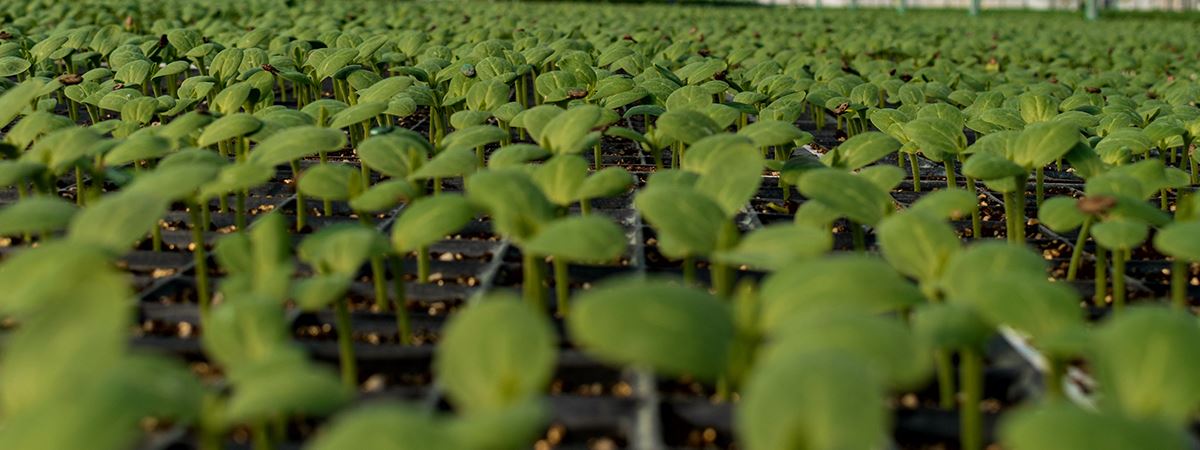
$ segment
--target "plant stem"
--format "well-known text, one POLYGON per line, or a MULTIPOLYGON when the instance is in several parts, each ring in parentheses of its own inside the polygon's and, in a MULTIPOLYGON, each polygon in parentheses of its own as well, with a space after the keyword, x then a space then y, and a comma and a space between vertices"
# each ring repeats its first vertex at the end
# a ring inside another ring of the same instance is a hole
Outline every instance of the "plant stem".
POLYGON ((553 260, 554 279, 556 298, 556 306, 559 318, 565 318, 569 311, 569 291, 570 293, 569 279, 568 262, 556 256, 553 260))
POLYGON ((296 230, 298 233, 304 228, 306 215, 305 207, 305 198, 298 188, 299 170, 299 165, 297 161, 293 159, 290 163, 292 174, 293 183, 296 187, 296 206, 295 210, 296 230))
POLYGON ((1044 190, 1044 167, 1037 167, 1035 171, 1036 185, 1035 189, 1035 193, 1036 205, 1040 208, 1043 202, 1045 197, 1044 190))
POLYGON ((913 187, 914 192, 921 192, 921 178, 919 168, 919 163, 917 157, 915 153, 909 153, 909 158, 911 167, 913 187))
POLYGON ((350 317, 346 298, 342 298, 335 301, 335 324, 339 349, 339 355, 342 380, 344 385, 351 389, 356 389, 357 385, 357 371, 354 351, 350 317))
POLYGON ((524 253, 522 265, 524 277, 523 282, 523 293, 526 301, 530 306, 535 308, 539 311, 546 311, 546 307, 541 288, 542 283, 541 274, 541 259, 536 255, 529 253, 524 253))
POLYGON ((978 193, 975 179, 967 175, 966 180, 967 189, 976 203, 975 207, 971 210, 972 234, 972 238, 979 239, 982 233, 981 228, 981 221, 980 212, 978 206, 978 193))
POLYGON ((1094 295, 1093 302, 1095 306, 1101 308, 1105 307, 1105 302, 1107 283, 1107 273, 1106 250, 1100 246, 1096 246, 1095 256, 1094 295))
POLYGON ((579 200, 580 208, 580 216, 588 216, 591 212, 591 206, 590 199, 584 198, 579 200))
POLYGON ((1173 307, 1177 309, 1186 310, 1188 306, 1187 295, 1187 287, 1189 264, 1188 262, 1180 259, 1176 259, 1172 262, 1171 273, 1171 298, 1173 307))
POLYGON ((1127 249, 1114 249, 1111 251, 1112 257, 1112 266, 1113 304, 1114 312, 1118 312, 1124 309, 1126 299, 1125 284, 1125 269, 1127 257, 1126 253, 1127 249))
POLYGON ((399 339, 401 345, 411 345, 412 341, 411 327, 407 309, 407 296, 403 270, 403 259, 398 255, 393 255, 390 259, 395 298, 392 302, 396 320, 399 339))
POLYGON ((75 202, 77 206, 83 206, 84 204, 83 188, 84 186, 83 182, 82 171, 80 167, 75 167, 74 171, 76 192, 75 195, 75 202))
POLYGON ((982 413, 980 406, 983 390, 983 359, 978 350, 968 348, 960 352, 960 381, 962 385, 963 401, 960 407, 960 419, 961 437, 960 446, 962 450, 982 450, 983 446, 982 413))
POLYGON ((1050 400, 1058 400, 1063 398, 1062 378, 1065 371, 1065 364, 1061 359, 1053 357, 1049 357, 1047 361, 1048 363, 1046 372, 1043 381, 1046 391, 1046 397, 1050 400))
POLYGON ((685 256, 682 262, 682 270, 684 285, 693 286, 696 284, 696 264, 693 256, 685 256))
POLYGON ((934 351, 934 356, 936 371, 936 376, 939 389, 939 407, 945 410, 951 410, 954 406, 956 389, 952 363, 949 351, 942 349, 934 351))
POLYGON ((273 448, 268 428, 265 421, 258 421, 253 425, 252 429, 254 449, 257 450, 272 450, 273 448))
POLYGON ((423 246, 417 248, 416 253, 418 268, 418 272, 417 281, 420 283, 428 283, 431 270, 431 263, 428 248, 423 246))
POLYGON ((596 143, 593 148, 594 169, 597 171, 601 170, 602 162, 601 147, 600 143, 596 143))
POLYGON ((946 178, 947 188, 957 188, 957 178, 956 174, 953 160, 947 157, 943 162, 946 178))
POLYGON ((1083 249, 1089 236, 1090 227, 1093 220, 1092 216, 1087 216, 1082 224, 1072 252, 1067 274, 1066 281, 1074 281, 1077 277, 1079 267, 1083 249))
POLYGON ((191 229, 193 244, 193 254, 196 286, 199 309, 202 322, 207 318, 211 297, 209 291, 207 268, 207 258, 204 237, 203 215, 198 204, 193 204, 188 207, 191 224, 191 229))
POLYGON ((850 228, 854 250, 860 252, 865 252, 866 250, 865 235, 861 225, 853 221, 848 221, 848 228, 850 228))

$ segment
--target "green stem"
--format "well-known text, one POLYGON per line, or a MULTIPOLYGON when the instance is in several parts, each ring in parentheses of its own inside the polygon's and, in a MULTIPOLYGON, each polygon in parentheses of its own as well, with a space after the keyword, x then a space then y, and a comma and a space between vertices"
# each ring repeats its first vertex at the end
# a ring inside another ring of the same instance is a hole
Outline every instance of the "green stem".
POLYGON ((921 192, 921 178, 917 156, 915 153, 909 153, 909 158, 911 167, 913 188, 914 192, 921 192))
POLYGON ((305 212, 306 207, 305 198, 298 188, 299 172, 299 166, 298 161, 294 160, 289 162, 292 173, 293 186, 297 186, 296 191, 296 206, 295 211, 296 227, 296 231, 299 232, 305 227, 306 211, 305 212))
POLYGON ((1187 295, 1187 288, 1189 265, 1187 261, 1177 259, 1172 262, 1171 274, 1171 295, 1172 305, 1177 309, 1186 310, 1188 306, 1187 295))
POLYGON ((602 163, 601 146, 598 142, 593 148, 594 169, 597 171, 601 170, 602 163))
POLYGON ((252 428, 254 450, 273 450, 274 447, 270 435, 268 428, 265 421, 258 421, 252 427, 252 428))
POLYGON ((406 284, 404 279, 403 266, 403 261, 400 256, 395 255, 389 258, 391 265, 393 288, 395 295, 393 306, 396 320, 399 339, 401 345, 412 345, 412 339, 411 324, 408 316, 406 284))
MULTIPOLYGON (((978 204, 971 211, 972 233, 972 238, 976 239, 980 239, 982 234, 981 227, 981 219, 978 204)), ((975 179, 967 175, 966 180, 967 189, 973 200, 978 203, 978 193, 975 179)))
POLYGON ((1080 229, 1079 234, 1075 242, 1070 259, 1066 281, 1074 281, 1077 277, 1079 267, 1083 249, 1089 236, 1090 229, 1093 219, 1089 214, 1085 219, 1080 229))
POLYGON ((974 349, 964 349, 960 354, 960 382, 962 386, 963 401, 960 407, 960 422, 961 434, 960 449, 965 450, 982 450, 983 443, 982 411, 980 407, 983 391, 983 358, 979 351, 974 349))
POLYGON ((1043 202, 1045 197, 1044 188, 1044 167, 1039 167, 1035 169, 1036 186, 1035 190, 1036 196, 1036 205, 1040 208, 1043 202))
POLYGON ((943 349, 935 350, 934 356, 936 372, 936 376, 939 390, 939 405, 941 409, 948 410, 953 409, 955 402, 955 394, 956 390, 952 363, 949 352, 943 349))
POLYGON ((580 216, 588 216, 591 212, 592 206, 590 202, 592 200, 585 198, 579 200, 580 208, 580 216))
POLYGON ((682 271, 684 284, 690 286, 695 286, 696 282, 696 264, 693 256, 685 256, 682 262, 682 271))
POLYGON ((191 222, 190 226, 192 235, 195 279, 200 315, 203 323, 208 314, 211 297, 209 293, 207 259, 204 236, 203 214, 198 204, 193 204, 188 207, 191 222))
POLYGON ((945 173, 946 178, 947 188, 957 188, 957 178, 953 160, 947 157, 943 162, 945 173))
POLYGON ((335 324, 337 335, 342 380, 344 385, 353 390, 357 388, 357 372, 350 316, 346 298, 342 298, 335 301, 335 324))
POLYGON ((1093 302, 1096 307, 1103 308, 1106 304, 1105 300, 1107 285, 1107 271, 1106 250, 1100 246, 1096 246, 1095 257, 1094 288, 1094 295, 1093 302))
POLYGON ((570 290, 569 281, 569 267, 568 262, 556 256, 553 260, 554 281, 555 285, 556 301, 558 315, 561 319, 567 317, 569 310, 569 294, 570 290))
POLYGON ((84 194, 83 196, 84 186, 82 174, 82 170, 78 166, 74 168, 75 186, 76 190, 75 197, 75 202, 77 206, 84 206, 84 194))
POLYGON ((523 279, 523 293, 526 301, 530 306, 535 308, 539 311, 546 311, 546 306, 544 297, 542 293, 541 264, 541 258, 531 253, 527 252, 523 254, 523 261, 522 265, 524 278, 523 279))
POLYGON ((427 247, 422 246, 417 248, 416 253, 418 268, 418 272, 417 281, 420 283, 428 283, 431 270, 431 264, 429 252, 427 247))
POLYGON ((1113 302, 1114 312, 1120 312, 1125 307, 1126 296, 1125 269, 1127 257, 1125 249, 1114 249, 1111 251, 1112 259, 1112 268, 1113 302))
POLYGON ((860 252, 865 252, 866 250, 865 235, 861 225, 853 221, 848 221, 848 227, 850 228, 854 250, 860 252))
POLYGON ((1062 378, 1064 374, 1066 365, 1061 359, 1050 357, 1047 361, 1048 365, 1043 380, 1046 390, 1046 395, 1049 400, 1058 400, 1062 399, 1064 395, 1062 385, 1062 378))

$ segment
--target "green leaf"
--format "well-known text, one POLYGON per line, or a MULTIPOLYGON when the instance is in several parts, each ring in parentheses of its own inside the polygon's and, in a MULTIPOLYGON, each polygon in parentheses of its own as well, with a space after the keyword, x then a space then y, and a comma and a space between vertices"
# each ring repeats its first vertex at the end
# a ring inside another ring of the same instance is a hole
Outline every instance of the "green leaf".
POLYGON ((438 196, 420 198, 414 201, 404 209, 392 228, 392 247, 398 252, 410 252, 437 242, 449 234, 462 228, 474 218, 475 212, 466 198, 458 195, 443 194, 438 196))
POLYGON ((950 297, 948 301, 968 304, 993 326, 1007 325, 1033 336, 1036 340, 1048 342, 1058 335, 1083 324, 1082 317, 1079 311, 1079 295, 1074 289, 1064 283, 1049 282, 1044 275, 1031 276, 1023 273, 998 272, 972 280, 976 285, 969 287, 969 294, 950 297))
POLYGON ((1059 450, 1063 449, 1120 450, 1139 448, 1170 450, 1183 450, 1191 448, 1188 436, 1178 427, 1152 420, 1138 420, 1110 410, 1088 411, 1072 404, 1052 403, 1015 411, 1001 424, 1000 437, 1006 448, 1029 450, 1059 450))
POLYGON ((314 166, 302 173, 297 184, 298 191, 305 195, 325 200, 344 201, 351 199, 361 192, 362 188, 361 171, 346 164, 338 164, 328 163, 314 166))
POLYGON ((546 124, 538 138, 538 142, 553 153, 558 154, 574 154, 582 151, 589 146, 592 140, 589 136, 601 117, 602 111, 600 107, 592 105, 580 105, 556 116, 546 124))
MULTIPOLYGON (((237 302, 224 303, 213 309, 205 323, 206 331, 201 337, 204 350, 208 357, 225 367, 245 367, 274 358, 280 358, 296 354, 296 349, 292 347, 290 335, 280 303, 274 300, 251 295, 240 297, 237 302)), ((231 236, 246 237, 240 233, 231 236)), ((221 243, 229 241, 227 236, 221 243)))
POLYGON ((902 273, 924 282, 934 281, 938 278, 950 258, 960 247, 959 239, 953 228, 940 217, 918 211, 905 211, 884 219, 879 225, 877 235, 883 255, 893 267, 902 273))
POLYGON ((405 201, 418 197, 420 194, 414 184, 402 179, 389 180, 377 183, 367 190, 356 196, 349 201, 349 206, 355 211, 373 213, 386 211, 405 201))
POLYGON ((724 303, 702 290, 680 286, 663 280, 630 279, 601 286, 579 295, 571 315, 567 319, 568 330, 574 341, 590 354, 609 364, 648 367, 667 376, 691 375, 709 382, 724 373, 734 335, 731 311, 724 303))
POLYGON ((471 202, 491 215, 493 226, 498 233, 521 243, 532 237, 542 225, 554 218, 554 208, 528 174, 517 168, 510 169, 488 170, 475 174, 467 179, 466 184, 468 197, 471 202))
POLYGON ((743 265, 769 270, 778 270, 789 265, 814 258, 831 250, 833 243, 832 235, 825 229, 799 224, 780 224, 769 226, 753 231, 740 240, 735 248, 718 252, 713 255, 713 259, 726 264, 743 265))
POLYGON ((1055 100, 1045 95, 1031 93, 1027 93, 1018 97, 1018 103, 1021 118, 1028 124, 1034 124, 1051 120, 1058 112, 1058 106, 1055 100))
POLYGON ((248 136, 259 130, 263 125, 262 121, 252 115, 245 113, 235 113, 220 118, 214 121, 206 127, 197 140, 197 145, 204 147, 235 138, 248 136))
POLYGON ((528 135, 544 147, 550 147, 541 141, 543 133, 550 121, 565 112, 562 108, 554 105, 540 105, 521 112, 514 117, 511 125, 525 128, 530 133, 528 135))
POLYGON ((460 447, 445 421, 415 408, 401 404, 381 404, 360 407, 337 416, 325 430, 315 436, 309 448, 313 450, 340 450, 354 448, 380 450, 454 450, 460 447))
POLYGON ((1200 385, 1194 382, 1200 375, 1200 348, 1194 344, 1200 341, 1200 327, 1192 316, 1179 311, 1154 308, 1140 308, 1117 315, 1096 332, 1092 353, 1097 376, 1105 395, 1106 405, 1123 412, 1132 418, 1164 420, 1178 427, 1187 425, 1200 402, 1200 385))
POLYGON ((914 285, 881 259, 858 255, 844 255, 806 261, 778 270, 763 281, 761 295, 763 308, 762 319, 763 329, 769 332, 782 326, 782 319, 800 312, 818 312, 833 309, 861 310, 873 313, 881 313, 894 311, 924 302, 924 297, 914 285))
POLYGON ((669 111, 660 116, 656 122, 656 130, 672 139, 688 144, 695 142, 705 137, 721 132, 723 130, 713 120, 703 113, 695 110, 686 109, 669 111))
POLYGON ((267 182, 274 176, 275 172, 273 167, 262 164, 243 162, 228 165, 222 168, 213 181, 201 189, 199 198, 210 198, 220 195, 249 189, 267 182))
POLYGON ((351 283, 351 278, 341 274, 325 275, 318 274, 296 281, 292 289, 292 297, 298 307, 304 311, 320 311, 325 309, 333 302, 343 298, 351 283))
POLYGON ((970 216, 972 212, 977 210, 979 205, 978 199, 967 190, 957 189, 942 189, 925 195, 912 204, 909 210, 928 214, 938 218, 957 220, 970 216))
POLYGON ((550 152, 538 146, 530 144, 510 144, 499 148, 491 154, 487 164, 490 169, 520 166, 529 162, 543 159, 551 155, 550 152))
POLYGON ((344 134, 337 130, 312 126, 292 127, 283 133, 276 133, 259 144, 251 153, 249 158, 250 162, 272 167, 319 153, 340 150, 346 143, 346 138, 344 134))
POLYGON ((1001 155, 990 152, 982 152, 972 155, 963 165, 963 174, 976 179, 988 181, 995 180, 1003 180, 1026 175, 1028 172, 1021 166, 1005 158, 1001 155))
POLYGON ((158 226, 158 221, 165 213, 169 204, 168 200, 160 196, 142 192, 128 191, 104 196, 74 216, 68 228, 68 237, 74 241, 95 244, 115 253, 121 254, 129 250, 132 245, 146 236, 152 228, 158 226))
POLYGON ((474 150, 466 147, 456 147, 443 150, 426 163, 409 175, 409 179, 420 180, 438 178, 449 178, 460 177, 475 172, 479 163, 474 150))
POLYGON ((172 165, 165 167, 160 167, 151 172, 137 175, 132 183, 126 186, 125 191, 137 191, 161 197, 171 201, 190 199, 202 187, 216 177, 219 170, 217 166, 211 165, 198 164, 192 167, 186 167, 179 165, 172 165))
POLYGON ((998 273, 1018 274, 1033 278, 1046 277, 1046 263, 1040 256, 1024 246, 1005 242, 984 242, 969 246, 953 255, 943 273, 941 286, 949 297, 973 297, 975 289, 984 284, 980 281, 998 273))
POLYGON ((228 425, 249 423, 281 415, 314 415, 327 414, 351 399, 352 395, 333 372, 324 367, 318 367, 290 358, 275 358, 246 367, 237 369, 234 378, 235 389, 226 407, 224 418, 228 425))
POLYGON ((864 178, 835 169, 822 169, 809 172, 800 180, 799 189, 801 193, 810 199, 817 201, 857 223, 871 225, 878 223, 893 208, 893 201, 888 193, 864 178))
POLYGON ((122 140, 104 155, 104 165, 109 166, 120 166, 138 161, 155 160, 167 155, 172 151, 171 143, 164 138, 147 133, 141 133, 122 140))
POLYGON ((1032 124, 1022 130, 1013 147, 1013 162, 1026 168, 1031 169, 1045 166, 1064 156, 1080 139, 1080 133, 1074 125, 1059 121, 1032 124))
POLYGON ((1087 217, 1083 212, 1078 209, 1076 199, 1069 197, 1053 197, 1044 201, 1038 211, 1038 220, 1052 230, 1060 233, 1069 231, 1080 227, 1087 217))
POLYGON ((1095 145, 1095 151, 1103 161, 1109 164, 1119 164, 1124 162, 1134 155, 1140 155, 1149 151, 1153 144, 1141 129, 1135 128, 1123 128, 1111 132, 1095 145))
POLYGON ((829 351, 823 351, 790 358, 777 358, 754 371, 746 384, 734 425, 747 450, 801 449, 865 449, 885 447, 887 426, 882 385, 865 362, 829 351))
POLYGON ((370 257, 381 255, 386 252, 387 247, 383 237, 378 231, 358 223, 329 225, 304 238, 297 247, 296 253, 298 258, 311 266, 320 274, 336 274, 348 278, 355 276, 370 257))
POLYGON ((855 135, 835 148, 836 156, 836 166, 849 170, 856 170, 873 163, 886 156, 899 150, 900 142, 885 134, 877 132, 866 132, 855 135))
POLYGON ((933 365, 930 351, 909 329, 906 324, 894 318, 866 313, 861 311, 829 311, 818 314, 805 314, 785 320, 786 325, 778 328, 772 333, 761 357, 764 365, 770 365, 777 359, 783 359, 823 351, 834 351, 865 362, 871 366, 871 372, 880 375, 889 386, 901 389, 917 387, 927 378, 933 365))
POLYGON ((1159 230, 1153 240, 1155 248, 1164 254, 1174 258, 1194 262, 1200 261, 1200 239, 1195 238, 1200 235, 1200 222, 1179 222, 1173 223, 1159 230))
POLYGON ((23 73, 31 67, 31 63, 25 59, 15 56, 5 56, 0 58, 0 77, 11 77, 23 73))
POLYGON ((956 127, 954 123, 938 118, 927 117, 916 119, 904 125, 904 132, 920 149, 925 156, 935 161, 943 161, 947 159, 952 159, 956 155, 966 150, 966 139, 960 127, 956 127))
POLYGON ((27 233, 36 233, 64 230, 78 209, 74 205, 56 196, 35 196, 15 203, 0 210, 0 235, 11 236, 27 233))
POLYGON ((963 350, 968 349, 980 351, 989 337, 993 334, 993 330, 984 319, 972 307, 959 303, 942 303, 938 304, 927 304, 916 310, 912 317, 912 327, 921 338, 935 349, 963 350))
POLYGON ((454 439, 458 449, 466 448, 480 450, 508 450, 532 446, 542 436, 551 418, 548 403, 541 398, 531 398, 506 408, 473 413, 458 417, 455 421, 450 423, 450 432, 454 439))
POLYGON ((586 178, 588 171, 588 165, 586 161, 578 156, 567 154, 559 154, 533 169, 533 179, 543 191, 548 200, 560 206, 567 206, 578 199, 577 193, 586 178))
POLYGON ((394 178, 405 178, 418 169, 424 162, 431 149, 428 143, 419 136, 393 133, 383 135, 371 136, 358 145, 355 150, 358 157, 369 165, 371 169, 394 178))
POLYGON ((576 191, 576 199, 581 200, 612 197, 628 191, 635 181, 633 176, 622 167, 606 167, 586 178, 576 191))
POLYGON ((625 252, 627 245, 625 233, 609 219, 602 216, 574 216, 557 220, 547 225, 521 248, 526 251, 536 255, 546 255, 572 262, 605 262, 615 260, 625 252))
POLYGON ((722 207, 707 196, 689 188, 666 186, 641 189, 634 199, 634 204, 645 220, 657 231, 660 251, 669 258, 680 259, 689 256, 701 256, 709 254, 716 250, 721 229, 728 218, 722 207))
POLYGON ((462 412, 468 415, 502 410, 542 394, 546 390, 554 372, 557 348, 553 329, 545 317, 510 295, 498 295, 481 299, 452 318, 443 333, 432 368, 445 389, 450 401, 462 412))
POLYGON ((684 155, 681 164, 683 170, 701 174, 695 185, 696 190, 706 195, 718 204, 727 217, 732 217, 742 210, 757 191, 762 179, 763 161, 761 154, 750 139, 742 136, 721 134, 704 138, 694 142, 684 155))
POLYGON ((1093 236, 1099 244, 1109 249, 1118 250, 1128 250, 1140 246, 1148 236, 1149 230, 1148 226, 1143 222, 1132 219, 1119 217, 1106 220, 1093 226, 1091 231, 1093 236))
POLYGON ((712 95, 703 88, 699 86, 684 86, 672 92, 665 100, 665 105, 668 111, 689 109, 700 110, 713 103, 712 95))
POLYGON ((869 181, 879 189, 885 192, 890 192, 895 189, 904 180, 907 175, 903 169, 889 164, 880 164, 859 169, 858 176, 869 181))

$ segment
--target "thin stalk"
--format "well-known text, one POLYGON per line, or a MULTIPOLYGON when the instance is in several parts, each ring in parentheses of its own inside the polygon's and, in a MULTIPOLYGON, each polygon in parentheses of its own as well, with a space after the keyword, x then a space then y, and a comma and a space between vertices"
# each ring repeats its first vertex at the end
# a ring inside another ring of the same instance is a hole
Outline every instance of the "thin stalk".
POLYGON ((957 188, 957 178, 953 160, 948 158, 943 161, 946 178, 947 186, 949 188, 957 188))
POLYGON ((1036 204, 1039 208, 1043 202, 1045 197, 1044 188, 1044 167, 1037 167, 1035 171, 1036 185, 1035 192, 1036 204))
POLYGON ((963 401, 960 407, 960 424, 961 432, 960 449, 965 450, 983 450, 983 437, 982 414, 980 407, 983 391, 983 359, 978 350, 972 349, 964 349, 960 354, 960 381, 962 385, 963 401))
POLYGON ((292 174, 293 185, 297 186, 296 191, 296 206, 295 211, 296 231, 299 232, 305 227, 306 212, 305 199, 298 187, 299 172, 299 166, 297 160, 289 161, 292 174))
POLYGON ((1171 296, 1172 304, 1176 309, 1187 310, 1188 304, 1186 293, 1188 277, 1189 263, 1180 259, 1176 259, 1172 262, 1171 273, 1171 296))
POLYGON ((1106 251, 1103 247, 1097 246, 1095 253, 1094 295, 1093 302, 1096 307, 1103 308, 1106 304, 1105 300, 1107 285, 1107 270, 1106 251))
POLYGON ((919 164, 915 153, 909 153, 909 158, 911 167, 913 188, 914 192, 921 192, 921 178, 919 168, 919 164))
POLYGON ((393 288, 395 295, 393 302, 393 307, 396 320, 399 339, 401 345, 411 345, 412 341, 412 335, 410 322, 407 309, 407 299, 406 284, 404 278, 402 257, 398 255, 393 255, 389 260, 391 265, 393 288))
MULTIPOLYGON (((387 292, 383 256, 379 255, 372 255, 369 259, 369 265, 371 269, 371 275, 374 291, 376 305, 381 312, 387 310, 387 292)), ((363 212, 358 212, 359 221, 366 227, 371 228, 375 226, 368 214, 363 212)))
POLYGON ((162 239, 162 230, 160 222, 157 219, 151 231, 152 245, 152 251, 157 252, 161 252, 163 240, 162 239))
POLYGON ((590 199, 585 198, 579 200, 580 208, 580 216, 588 216, 591 212, 591 206, 590 199))
POLYGON ((271 438, 269 430, 265 421, 258 421, 252 426, 253 444, 255 450, 273 450, 274 447, 271 438))
POLYGON ((660 171, 664 170, 664 163, 662 155, 662 149, 656 149, 651 152, 653 158, 656 171, 660 171))
POLYGON ((1127 257, 1125 249, 1114 249, 1111 251, 1112 257, 1112 270, 1113 302, 1114 312, 1119 312, 1125 307, 1126 295, 1125 270, 1127 257))
POLYGON ((593 148, 594 170, 599 171, 602 165, 601 145, 598 142, 593 148))
POLYGON ((553 260, 553 266, 556 301, 556 306, 559 318, 564 318, 568 315, 569 309, 569 294, 570 290, 569 281, 569 267, 568 262, 556 256, 553 260))
POLYGON ((351 389, 356 389, 357 385, 357 371, 353 343, 350 316, 346 298, 342 298, 335 301, 335 324, 339 349, 339 356, 342 380, 344 385, 351 389))
MULTIPOLYGON (((982 233, 981 228, 981 219, 978 205, 972 209, 971 215, 972 229, 972 237, 975 239, 979 239, 982 233)), ((978 203, 978 193, 975 179, 969 176, 966 177, 966 183, 968 191, 971 195, 973 200, 978 203)))
POLYGON ((1160 209, 1165 212, 1170 212, 1169 209, 1168 189, 1160 189, 1160 209))
POLYGON ((696 264, 693 256, 685 256, 682 262, 682 272, 684 284, 690 286, 694 286, 696 283, 696 264))
POLYGON ((865 235, 861 225, 853 221, 849 221, 848 226, 850 228, 854 250, 860 252, 865 252, 866 250, 865 235))
POLYGON ((936 375, 939 391, 939 407, 944 410, 953 410, 955 402, 956 385, 954 377, 951 355, 947 350, 939 349, 934 352, 936 375))
POLYGON ((1063 398, 1064 394, 1062 386, 1062 378, 1065 372, 1066 364, 1060 358, 1050 357, 1048 360, 1048 365, 1043 380, 1046 390, 1046 396, 1051 400, 1058 400, 1063 398))
POLYGON ((416 253, 418 268, 418 272, 417 281, 420 283, 428 283, 431 270, 430 268, 431 264, 429 252, 427 247, 423 246, 417 248, 416 253))
POLYGON ((82 174, 82 170, 77 166, 74 170, 76 193, 75 198, 75 202, 77 206, 84 206, 83 186, 84 187, 82 174))
POLYGON ((546 311, 546 306, 545 301, 542 291, 541 260, 538 256, 530 253, 524 253, 522 266, 523 270, 523 294, 526 301, 530 306, 535 308, 539 311, 546 311))
POLYGON ((193 253, 196 289, 200 313, 202 320, 207 317, 211 298, 209 291, 207 259, 204 237, 204 215, 198 204, 191 204, 188 208, 191 223, 190 223, 193 245, 193 253))
POLYGON ((1087 216, 1084 221, 1081 227, 1072 252, 1067 274, 1066 281, 1072 281, 1076 280, 1082 254, 1083 248, 1089 236, 1091 223, 1092 224, 1093 216, 1087 216))

